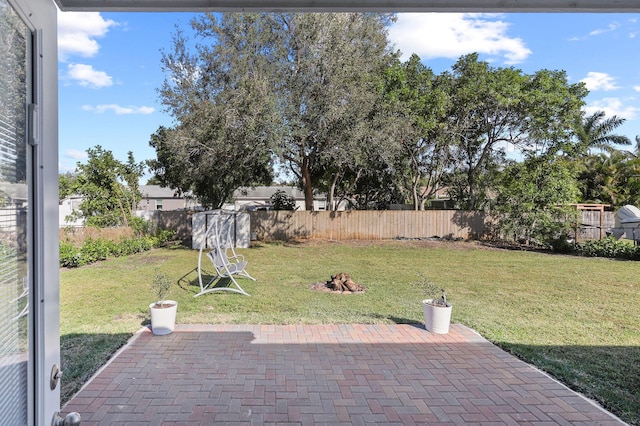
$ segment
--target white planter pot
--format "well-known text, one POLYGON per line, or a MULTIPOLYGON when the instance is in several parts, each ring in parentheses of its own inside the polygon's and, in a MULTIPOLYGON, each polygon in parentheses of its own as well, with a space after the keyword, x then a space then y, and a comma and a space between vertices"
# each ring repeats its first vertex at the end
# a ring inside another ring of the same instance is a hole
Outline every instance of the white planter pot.
POLYGON ((438 334, 446 334, 449 330, 452 308, 452 306, 445 307, 432 305, 429 303, 433 299, 423 300, 425 327, 428 331, 438 334))
POLYGON ((151 319, 151 325, 153 334, 158 335, 164 335, 169 334, 174 331, 178 302, 171 300, 166 300, 161 302, 169 307, 157 307, 155 302, 150 304, 149 307, 151 319))

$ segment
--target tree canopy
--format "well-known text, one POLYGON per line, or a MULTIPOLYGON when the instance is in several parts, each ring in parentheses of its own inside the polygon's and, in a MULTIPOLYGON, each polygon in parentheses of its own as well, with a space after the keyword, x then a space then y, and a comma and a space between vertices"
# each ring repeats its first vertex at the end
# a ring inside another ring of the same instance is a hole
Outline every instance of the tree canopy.
POLYGON ((453 194, 462 208, 477 209, 481 207, 487 194, 486 187, 480 185, 503 155, 507 147, 511 146, 524 152, 531 150, 556 150, 572 136, 574 121, 582 115, 583 98, 588 94, 583 83, 569 84, 565 72, 542 70, 530 75, 512 67, 506 68, 493 68, 487 62, 479 61, 477 53, 462 57, 444 76, 447 91, 454 100, 450 104, 446 133, 451 139, 450 144, 453 151, 453 160, 456 165, 447 184, 457 191, 453 194))
POLYGON ((398 181, 399 185, 410 193, 415 209, 424 208, 425 204, 442 186, 442 178, 451 165, 451 151, 446 134, 446 113, 452 100, 437 77, 432 71, 420 62, 420 58, 414 54, 405 62, 396 61, 385 71, 385 84, 383 88, 384 104, 384 115, 393 119, 387 119, 385 123, 390 130, 397 145, 395 154, 404 160, 403 174, 398 181))
POLYGON ((364 125, 377 95, 377 80, 392 57, 385 32, 390 16, 371 14, 206 14, 192 21, 191 25, 198 33, 200 40, 192 53, 183 32, 175 34, 172 52, 163 52, 162 63, 167 76, 160 92, 162 102, 176 120, 175 128, 157 130, 150 143, 158 151, 158 160, 150 165, 164 183, 185 191, 192 190, 206 206, 220 206, 237 187, 270 182, 271 155, 276 155, 297 178, 304 191, 306 208, 312 209, 316 180, 336 181, 342 163, 357 164, 357 144, 367 139, 371 127, 364 125))
POLYGON ((531 155, 521 162, 515 162, 508 166, 500 176, 497 186, 497 197, 493 211, 498 219, 498 226, 503 238, 524 242, 528 244, 535 243, 539 245, 552 245, 569 235, 576 220, 577 210, 569 204, 578 202, 579 191, 577 186, 575 164, 558 157, 550 155, 535 156, 531 155))

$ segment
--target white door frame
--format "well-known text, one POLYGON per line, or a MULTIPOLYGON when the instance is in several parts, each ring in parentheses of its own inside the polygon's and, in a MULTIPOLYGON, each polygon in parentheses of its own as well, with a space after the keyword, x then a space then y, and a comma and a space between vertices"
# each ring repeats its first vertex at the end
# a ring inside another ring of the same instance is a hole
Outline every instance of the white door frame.
POLYGON ((59 382, 52 390, 49 384, 53 365, 60 365, 59 336, 58 200, 58 104, 57 57, 57 11, 54 1, 65 10, 129 11, 212 10, 265 10, 276 9, 304 11, 372 10, 385 11, 482 11, 499 10, 504 12, 533 11, 567 11, 640 12, 640 3, 636 0, 621 0, 614 2, 606 0, 438 0, 429 2, 421 0, 357 0, 350 2, 331 0, 85 0, 8 0, 36 36, 36 71, 33 87, 36 91, 35 133, 38 144, 34 168, 32 218, 32 235, 29 254, 34 264, 30 274, 33 284, 31 304, 34 351, 33 379, 34 389, 29 422, 36 425, 51 425, 53 417, 60 409, 60 387, 59 382))
POLYGON ((29 217, 28 253, 30 264, 29 276, 31 281, 29 307, 31 339, 31 360, 29 372, 32 389, 28 403, 30 424, 51 426, 54 415, 60 410, 60 384, 50 386, 53 365, 60 366, 59 311, 58 212, 58 135, 57 26, 57 9, 51 0, 8 0, 32 33, 31 54, 31 85, 28 134, 32 155, 27 155, 31 171, 29 217))

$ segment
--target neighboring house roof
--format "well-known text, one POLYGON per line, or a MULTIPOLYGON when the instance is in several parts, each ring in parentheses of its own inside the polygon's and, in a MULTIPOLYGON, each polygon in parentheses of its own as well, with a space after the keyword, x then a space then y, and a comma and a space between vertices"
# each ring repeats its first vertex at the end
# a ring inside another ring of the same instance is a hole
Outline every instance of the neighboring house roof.
POLYGON ((169 188, 162 187, 158 185, 141 185, 139 188, 143 198, 157 198, 161 199, 176 198, 184 198, 184 196, 176 196, 176 190, 169 188))
MULTIPOLYGON (((240 188, 233 192, 233 198, 236 200, 253 200, 257 199, 264 200, 268 200, 276 191, 281 190, 285 192, 288 196, 293 198, 296 200, 303 200, 305 199, 303 191, 295 187, 285 186, 258 186, 252 187, 240 188)), ((319 200, 326 200, 326 194, 314 194, 314 199, 319 200)))
MULTIPOLYGON (((157 185, 140 185, 139 190, 143 198, 151 198, 166 199, 177 198, 177 199, 186 198, 183 196, 176 196, 176 190, 169 188, 164 188, 157 185)), ((84 196, 79 194, 72 194, 64 198, 67 199, 84 199, 84 196)))

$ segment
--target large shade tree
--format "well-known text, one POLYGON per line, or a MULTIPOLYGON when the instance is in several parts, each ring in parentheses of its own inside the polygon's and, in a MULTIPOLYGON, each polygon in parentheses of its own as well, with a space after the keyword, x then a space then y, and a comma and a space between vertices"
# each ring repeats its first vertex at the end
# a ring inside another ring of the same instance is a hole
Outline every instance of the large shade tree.
POLYGON ((176 120, 175 128, 160 130, 151 141, 159 154, 153 167, 165 183, 183 190, 191 189, 211 206, 219 205, 237 187, 266 180, 272 152, 294 174, 304 191, 306 208, 312 210, 314 191, 322 181, 328 191, 335 187, 345 166, 363 167, 357 154, 364 141, 371 140, 371 127, 362 125, 368 117, 378 95, 378 80, 392 56, 387 42, 386 31, 390 16, 373 14, 205 14, 191 22, 200 40, 193 49, 183 33, 176 32, 172 51, 163 53, 162 63, 167 77, 160 91, 161 100, 176 120))
POLYGON ((158 181, 183 193, 195 195, 205 208, 220 208, 238 187, 272 182, 271 146, 275 129, 268 123, 277 122, 276 110, 265 68, 269 60, 267 51, 262 57, 246 47, 255 45, 251 37, 254 32, 263 33, 263 22, 255 15, 224 15, 220 24, 215 16, 207 15, 191 22, 203 41, 194 47, 190 45, 190 41, 180 30, 175 33, 171 50, 162 54, 162 67, 167 76, 159 91, 162 102, 176 122, 172 128, 161 127, 151 136, 150 145, 156 149, 156 159, 148 162, 158 181))
POLYGON ((313 190, 319 186, 314 180, 324 178, 328 185, 327 189, 329 201, 333 199, 336 186, 347 170, 355 171, 355 176, 368 165, 367 157, 359 155, 363 150, 363 144, 374 144, 380 142, 380 138, 370 137, 375 128, 369 125, 371 114, 378 95, 379 78, 392 58, 385 31, 390 19, 387 15, 364 14, 298 14, 294 15, 280 15, 278 20, 286 30, 279 33, 284 37, 279 41, 285 48, 280 65, 275 76, 277 81, 285 84, 277 89, 278 101, 282 108, 283 135, 277 147, 278 154, 290 167, 299 180, 305 195, 305 206, 307 210, 313 209, 313 190))
POLYGON ((481 208, 487 191, 483 184, 491 185, 486 179, 508 144, 523 150, 552 152, 557 150, 570 139, 576 117, 581 117, 581 111, 587 91, 582 83, 569 84, 563 71, 541 70, 530 76, 515 68, 493 68, 487 62, 479 61, 477 53, 462 57, 444 77, 447 81, 447 91, 452 98, 451 106, 447 114, 447 130, 449 134, 455 163, 449 181, 450 187, 458 189, 453 194, 462 208, 475 209, 481 208))

